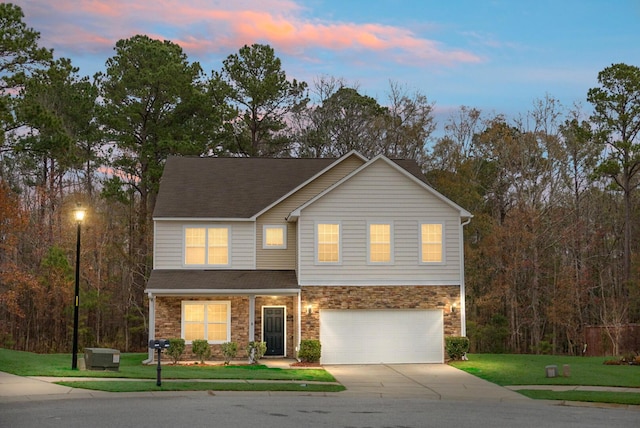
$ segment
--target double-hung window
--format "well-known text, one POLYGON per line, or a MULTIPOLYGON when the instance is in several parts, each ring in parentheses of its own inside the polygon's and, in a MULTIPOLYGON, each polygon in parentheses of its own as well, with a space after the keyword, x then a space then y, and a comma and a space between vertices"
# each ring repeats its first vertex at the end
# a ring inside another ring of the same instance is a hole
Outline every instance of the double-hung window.
POLYGON ((317 244, 316 253, 316 261, 319 263, 340 263, 341 259, 340 248, 340 223, 318 223, 316 226, 316 240, 317 244))
POLYGON ((368 226, 368 259, 369 263, 377 264, 378 263, 393 263, 393 249, 392 226, 388 223, 370 223, 368 226))
POLYGON ((184 261, 185 265, 224 266, 229 266, 230 242, 230 231, 228 226, 218 226, 214 227, 185 227, 185 254, 184 261))
POLYGON ((231 309, 229 301, 182 301, 182 338, 188 343, 197 339, 202 340, 206 340, 210 343, 222 343, 230 341, 230 331, 231 309))
POLYGON ((420 226, 420 261, 423 263, 442 263, 444 260, 443 223, 422 223, 420 226))

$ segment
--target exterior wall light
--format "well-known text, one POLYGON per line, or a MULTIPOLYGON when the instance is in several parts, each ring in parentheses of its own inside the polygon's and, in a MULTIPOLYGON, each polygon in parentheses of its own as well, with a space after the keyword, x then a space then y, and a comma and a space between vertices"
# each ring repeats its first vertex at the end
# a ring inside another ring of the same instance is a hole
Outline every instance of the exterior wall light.
POLYGON ((312 305, 309 305, 306 307, 307 315, 311 315, 312 313, 312 305))

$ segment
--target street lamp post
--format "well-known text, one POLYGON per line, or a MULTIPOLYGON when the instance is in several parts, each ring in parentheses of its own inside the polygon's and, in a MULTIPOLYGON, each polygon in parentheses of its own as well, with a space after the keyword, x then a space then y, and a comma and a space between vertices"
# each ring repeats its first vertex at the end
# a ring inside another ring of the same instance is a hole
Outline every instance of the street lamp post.
POLYGON ((80 256, 81 234, 81 224, 86 212, 78 202, 76 209, 74 211, 74 215, 77 225, 76 265, 75 268, 75 289, 74 312, 73 342, 72 357, 72 370, 77 370, 78 337, 79 311, 79 292, 80 270, 80 256))

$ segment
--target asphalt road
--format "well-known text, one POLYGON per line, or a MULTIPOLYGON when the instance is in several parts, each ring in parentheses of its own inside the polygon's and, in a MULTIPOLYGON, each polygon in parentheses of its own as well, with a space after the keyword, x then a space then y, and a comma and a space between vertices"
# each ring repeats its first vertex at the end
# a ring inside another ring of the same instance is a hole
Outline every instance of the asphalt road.
POLYGON ((564 427, 595 428, 632 427, 640 424, 640 410, 630 409, 561 406, 539 401, 515 402, 450 401, 410 398, 387 398, 303 395, 284 393, 259 394, 253 393, 221 393, 191 392, 164 396, 120 397, 97 399, 53 399, 0 403, 0 427, 67 427, 71 428, 132 427, 239 427, 284 428, 333 427, 354 428, 377 427, 415 428, 432 427, 564 427))

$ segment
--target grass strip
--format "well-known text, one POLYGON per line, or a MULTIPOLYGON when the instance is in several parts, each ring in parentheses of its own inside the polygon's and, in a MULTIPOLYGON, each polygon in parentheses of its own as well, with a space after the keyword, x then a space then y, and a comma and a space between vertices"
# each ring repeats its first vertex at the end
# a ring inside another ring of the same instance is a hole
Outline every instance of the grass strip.
POLYGON ((640 405, 640 393, 628 392, 611 392, 589 391, 560 391, 523 389, 516 392, 533 399, 590 402, 618 404, 635 405, 640 405))
POLYGON ((346 390, 344 386, 337 384, 310 384, 286 382, 277 383, 261 382, 256 383, 238 382, 187 382, 179 381, 163 382, 159 388, 154 381, 62 381, 55 383, 60 385, 77 388, 109 392, 144 392, 167 391, 279 391, 308 392, 338 392, 346 390))

